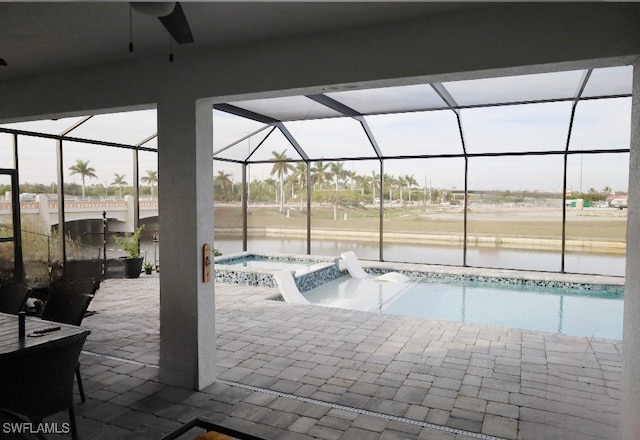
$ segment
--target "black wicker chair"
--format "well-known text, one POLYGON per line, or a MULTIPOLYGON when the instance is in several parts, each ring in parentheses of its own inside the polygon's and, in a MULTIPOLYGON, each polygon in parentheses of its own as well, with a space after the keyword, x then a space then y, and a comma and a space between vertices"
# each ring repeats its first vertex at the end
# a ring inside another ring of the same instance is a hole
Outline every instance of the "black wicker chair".
POLYGON ((10 283, 12 284, 4 284, 0 289, 0 312, 16 314, 23 310, 26 302, 32 291, 32 289, 24 285, 10 283))
POLYGON ((69 261, 65 264, 63 276, 52 276, 52 286, 53 290, 66 292, 64 294, 87 294, 93 289, 94 294, 102 279, 102 264, 101 260, 79 260, 75 261, 69 261))
POLYGON ((94 295, 86 294, 76 294, 68 295, 61 292, 51 292, 46 304, 42 315, 42 319, 73 325, 80 326, 91 301, 94 295))
MULTIPOLYGON (((50 295, 43 312, 42 319, 61 323, 80 326, 91 301, 94 295, 84 294, 77 294, 67 295, 57 290, 50 295)), ((80 364, 79 361, 75 372, 77 380, 80 395, 82 403, 86 401, 83 385, 80 372, 80 364)))
POLYGON ((86 332, 45 344, 41 344, 0 356, 0 409, 24 416, 36 423, 40 422, 43 418, 63 410, 69 410, 70 430, 74 440, 78 439, 73 400, 73 386, 74 372, 77 368, 79 355, 87 336, 86 332))

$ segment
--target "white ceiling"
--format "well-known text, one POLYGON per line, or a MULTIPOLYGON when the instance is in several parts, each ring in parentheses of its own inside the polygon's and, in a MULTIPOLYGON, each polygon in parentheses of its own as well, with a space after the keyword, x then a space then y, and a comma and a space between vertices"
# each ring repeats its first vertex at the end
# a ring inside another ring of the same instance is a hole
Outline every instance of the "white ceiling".
MULTIPOLYGON (((9 66, 0 67, 0 82, 13 78, 64 70, 71 68, 112 63, 169 53, 169 35, 157 18, 147 16, 133 10, 132 14, 134 53, 129 53, 130 29, 129 20, 130 8, 127 2, 0 2, 0 56, 9 66)), ((181 4, 189 22, 195 42, 187 45, 173 45, 173 52, 177 60, 181 53, 211 47, 220 47, 354 27, 370 25, 479 6, 475 4, 459 2, 447 3, 419 2, 190 2, 181 4)))

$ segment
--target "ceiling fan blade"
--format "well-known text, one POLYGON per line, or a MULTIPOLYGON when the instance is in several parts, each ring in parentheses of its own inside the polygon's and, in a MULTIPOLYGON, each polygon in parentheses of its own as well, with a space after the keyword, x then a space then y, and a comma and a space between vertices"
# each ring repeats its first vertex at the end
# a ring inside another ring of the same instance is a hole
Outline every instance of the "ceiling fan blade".
POLYGON ((0 58, 0 66, 7 66, 7 65, 6 61, 2 58, 0 58))
POLYGON ((174 10, 169 14, 162 17, 158 17, 167 30, 178 44, 192 43, 194 41, 188 22, 180 4, 177 1, 174 10))

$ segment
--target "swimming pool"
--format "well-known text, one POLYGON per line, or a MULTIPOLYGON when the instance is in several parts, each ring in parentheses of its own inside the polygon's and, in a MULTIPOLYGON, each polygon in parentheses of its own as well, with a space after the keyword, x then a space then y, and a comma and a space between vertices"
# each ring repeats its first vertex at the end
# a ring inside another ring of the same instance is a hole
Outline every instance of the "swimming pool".
POLYGON ((225 265, 237 267, 257 268, 275 270, 286 269, 296 271, 303 268, 308 268, 317 263, 313 262, 289 261, 281 260, 277 260, 266 258, 254 257, 250 259, 242 259, 230 264, 226 263, 225 265))
POLYGON ((256 253, 242 252, 234 254, 216 257, 214 261, 216 267, 252 268, 274 270, 272 271, 285 269, 293 271, 297 271, 310 268, 319 263, 327 263, 336 264, 336 257, 324 257, 288 254, 262 254, 256 253))
POLYGON ((493 283, 461 280, 456 282, 425 280, 404 284, 377 282, 371 279, 354 279, 349 276, 343 276, 303 293, 314 304, 373 312, 488 325, 512 328, 521 328, 580 336, 622 339, 623 296, 621 287, 588 291, 581 290, 517 285, 506 286, 493 283))
POLYGON ((263 254, 244 252, 235 254, 214 257, 214 268, 216 282, 256 286, 275 287, 276 285, 273 275, 276 271, 285 269, 295 273, 299 285, 305 290, 315 287, 329 280, 335 279, 341 275, 336 257, 316 256, 289 254, 263 254))

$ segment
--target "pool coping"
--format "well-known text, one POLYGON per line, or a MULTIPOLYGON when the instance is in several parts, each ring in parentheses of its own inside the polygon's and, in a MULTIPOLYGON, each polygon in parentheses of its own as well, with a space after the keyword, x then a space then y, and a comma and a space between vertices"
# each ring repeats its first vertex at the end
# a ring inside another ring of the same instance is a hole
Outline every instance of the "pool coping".
MULTIPOLYGON (((464 281, 486 282, 504 285, 546 287, 610 293, 621 293, 624 287, 625 277, 614 276, 505 269, 453 266, 416 263, 359 260, 366 272, 377 275, 392 271, 400 272, 415 280, 464 281)), ((347 273, 345 264, 339 257, 333 256, 279 253, 251 252, 246 251, 217 257, 213 260, 219 267, 216 271, 216 281, 226 283, 270 287, 277 287, 272 275, 276 270, 259 268, 243 269, 221 263, 230 260, 240 259, 250 256, 257 256, 276 261, 282 260, 293 261, 316 262, 312 267, 294 271, 297 284, 301 291, 307 291, 330 279, 334 279, 347 273)))
POLYGON ((295 276, 296 282, 301 291, 306 291, 322 284, 328 280, 337 278, 340 274, 338 267, 339 257, 331 256, 278 253, 270 253, 245 251, 216 257, 214 259, 214 271, 216 281, 231 284, 271 287, 278 287, 273 275, 278 269, 236 266, 233 264, 249 257, 258 257, 266 260, 308 263, 313 263, 295 270, 290 270, 295 276), (224 264, 229 261, 232 264, 224 264))
MULTIPOLYGON (((391 271, 397 271, 415 279, 463 280, 515 285, 527 285, 585 290, 612 291, 618 291, 624 287, 625 281, 624 277, 582 274, 533 271, 470 267, 451 266, 411 263, 382 262, 365 260, 359 260, 366 272, 374 274, 380 274, 391 271)), ((344 263, 340 262, 340 267, 344 267, 344 263)))

